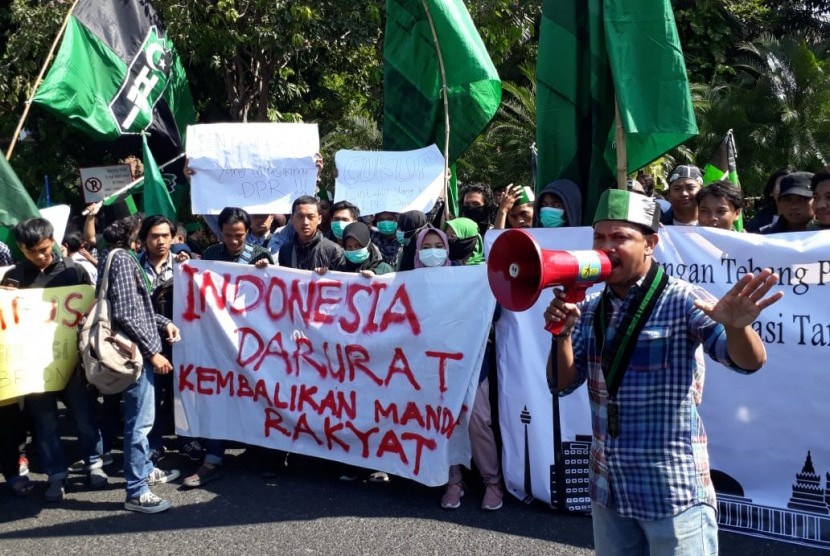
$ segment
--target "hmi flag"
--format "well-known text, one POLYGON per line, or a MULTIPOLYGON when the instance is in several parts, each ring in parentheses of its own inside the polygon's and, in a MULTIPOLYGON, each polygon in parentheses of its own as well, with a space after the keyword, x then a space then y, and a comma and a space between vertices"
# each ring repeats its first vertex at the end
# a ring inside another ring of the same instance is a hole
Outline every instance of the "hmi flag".
POLYGON ((141 0, 80 0, 73 11, 56 58, 33 100, 79 130, 99 140, 113 140, 125 134, 136 134, 146 131, 172 151, 181 152, 184 128, 195 120, 193 104, 183 67, 158 15, 148 2, 141 0))

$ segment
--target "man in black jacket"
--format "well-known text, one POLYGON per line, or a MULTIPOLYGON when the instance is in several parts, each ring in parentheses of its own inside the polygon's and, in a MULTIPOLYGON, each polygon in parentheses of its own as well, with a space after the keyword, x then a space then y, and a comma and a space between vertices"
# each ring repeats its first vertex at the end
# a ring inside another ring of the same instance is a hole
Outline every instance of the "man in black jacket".
POLYGON ((296 234, 293 240, 283 245, 280 249, 278 259, 279 265, 296 269, 324 271, 326 269, 339 270, 344 263, 344 254, 342 248, 335 243, 325 238, 319 228, 322 219, 318 200, 311 196, 301 196, 295 200, 292 205, 291 224, 295 227, 296 234))
MULTIPOLYGON (((57 402, 59 396, 64 400, 71 412, 78 427, 80 444, 84 454, 85 468, 90 486, 103 489, 108 483, 108 477, 103 470, 101 433, 96 421, 94 399, 86 387, 80 369, 76 369, 63 390, 59 392, 32 393, 25 396, 25 410, 31 417, 44 471, 48 476, 48 485, 45 495, 46 502, 56 502, 62 500, 65 494, 64 486, 67 478, 67 469, 58 429, 59 420, 57 402)), ((53 226, 44 218, 31 218, 18 223, 14 229, 14 237, 25 258, 6 273, 0 285, 13 288, 51 288, 91 284, 91 279, 84 269, 69 259, 60 257, 55 247, 53 236, 53 226)))

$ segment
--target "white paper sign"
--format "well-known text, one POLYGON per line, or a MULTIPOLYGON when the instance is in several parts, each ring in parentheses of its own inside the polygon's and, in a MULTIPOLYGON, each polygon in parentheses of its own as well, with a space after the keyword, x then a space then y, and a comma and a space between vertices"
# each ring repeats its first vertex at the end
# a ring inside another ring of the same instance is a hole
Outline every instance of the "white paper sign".
POLYGON ((253 214, 290 213, 292 202, 298 197, 316 193, 317 170, 314 157, 320 150, 317 124, 273 123, 224 123, 192 125, 187 128, 187 154, 189 167, 195 172, 191 179, 191 201, 193 214, 219 214, 224 207, 240 207, 253 214))
POLYGON ((84 197, 86 203, 100 202, 132 182, 130 167, 127 163, 120 165, 80 168, 80 172, 84 197))
POLYGON ((176 390, 175 407, 177 433, 187 436, 234 440, 338 461, 414 479, 431 487, 446 484, 450 463, 469 464, 470 450, 467 419, 474 397, 495 302, 489 291, 484 266, 421 269, 367 279, 357 274, 330 272, 324 275, 278 267, 263 269, 223 262, 193 261, 176 267, 173 317, 184 339, 174 347, 176 390))
POLYGON ((362 214, 369 215, 384 211, 397 212, 416 210, 427 212, 432 208, 443 187, 444 159, 435 144, 422 149, 396 152, 339 150, 335 156, 337 175, 335 186, 335 201, 346 200, 356 205, 362 214))

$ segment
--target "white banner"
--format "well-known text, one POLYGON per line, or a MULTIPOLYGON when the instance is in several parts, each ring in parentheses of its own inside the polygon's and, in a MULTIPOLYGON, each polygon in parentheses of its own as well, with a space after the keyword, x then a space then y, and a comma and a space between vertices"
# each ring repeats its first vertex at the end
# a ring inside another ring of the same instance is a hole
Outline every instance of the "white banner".
POLYGON ((436 146, 432 145, 418 150, 394 152, 339 150, 335 156, 337 175, 335 186, 335 201, 346 200, 356 205, 362 214, 369 215, 384 211, 399 212, 414 210, 429 212, 442 191, 444 180, 444 158, 436 146))
POLYGON ((192 125, 187 128, 186 148, 189 167, 195 171, 191 179, 191 200, 193 214, 218 214, 225 207, 240 207, 252 214, 291 213, 291 202, 303 195, 315 195, 317 172, 314 156, 320 150, 317 124, 275 123, 223 123, 192 125))
MULTIPOLYGON (((825 357, 830 353, 830 310, 827 303, 830 285, 830 234, 822 232, 763 236, 692 227, 664 227, 654 259, 662 263, 669 274, 701 286, 719 298, 746 272, 768 267, 780 276, 784 298, 761 314, 754 326, 766 345, 768 361, 762 370, 746 377, 707 359, 706 383, 700 412, 707 429, 713 481, 718 492, 719 522, 723 528, 755 535, 830 547, 830 449, 822 423, 830 412, 824 396, 830 389, 825 357)), ((497 328, 501 425, 505 441, 504 468, 509 491, 524 499, 527 469, 534 498, 552 501, 553 457, 551 398, 543 375, 551 337, 544 331, 542 312, 552 296, 547 290, 533 308, 523 313, 504 312, 497 328), (529 437, 530 462, 524 460, 526 429, 529 437), (510 349, 521 341, 522 350, 510 349)), ((587 499, 587 461, 591 427, 585 386, 561 400, 561 423, 568 507, 579 508, 587 499)), ((592 245, 590 228, 556 230, 532 230, 533 235, 544 249, 589 249, 592 245)), ((490 244, 496 234, 487 234, 490 244)))
POLYGON ((484 266, 425 269, 367 279, 359 275, 331 272, 324 276, 276 267, 261 269, 229 263, 194 261, 176 267, 174 320, 181 330, 183 341, 175 345, 176 392, 175 405, 177 434, 233 440, 334 460, 407 477, 430 486, 445 484, 450 463, 469 464, 470 452, 466 418, 475 393, 495 301, 489 292, 484 266))

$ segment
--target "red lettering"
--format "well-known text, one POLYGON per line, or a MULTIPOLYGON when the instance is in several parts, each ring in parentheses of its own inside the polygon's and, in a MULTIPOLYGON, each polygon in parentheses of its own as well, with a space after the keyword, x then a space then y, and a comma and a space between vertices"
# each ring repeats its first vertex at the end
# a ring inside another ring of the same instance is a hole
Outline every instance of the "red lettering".
POLYGON ((374 382, 379 386, 384 382, 364 364, 369 362, 370 358, 367 350, 362 346, 354 344, 348 344, 345 349, 346 356, 349 366, 350 380, 354 381, 355 375, 355 371, 358 370, 364 373, 374 382))
POLYGON ((280 412, 270 408, 265 408, 265 414, 266 416, 264 426, 265 437, 269 438, 272 429, 277 431, 287 437, 291 437, 291 433, 286 428, 282 426, 283 420, 284 420, 280 412))
POLYGON ((414 336, 418 336, 421 331, 419 320, 414 310, 409 296, 405 284, 401 284, 396 291, 392 300, 386 311, 382 317, 380 327, 381 332, 385 331, 390 325, 408 323, 414 336), (394 310, 400 303, 401 313, 394 310))
POLYGON ((421 428, 425 428, 426 424, 422 414, 416 403, 410 401, 407 404, 401 419, 400 424, 405 425, 410 421, 413 420, 417 422, 421 428))
POLYGON ((393 423, 398 424, 399 421, 398 416, 398 409, 396 404, 392 401, 385 409, 383 406, 381 401, 376 399, 374 403, 375 408, 374 413, 374 419, 376 423, 379 423, 381 418, 390 419, 393 423))
POLYGON ((355 304, 355 297, 360 293, 364 293, 371 294, 373 290, 371 287, 358 283, 352 283, 347 286, 346 301, 346 308, 353 318, 352 320, 347 320, 345 317, 341 316, 338 322, 343 331, 350 334, 356 332, 359 328, 361 320, 361 316, 359 311, 355 304))
POLYGON ((392 376, 399 373, 404 375, 416 391, 419 391, 421 388, 413 375, 407 360, 401 348, 395 348, 395 353, 389 366, 387 376, 384 384, 387 386, 390 384, 392 376))
POLYGON ((67 294, 64 300, 64 308, 66 312, 75 317, 72 321, 64 319, 62 324, 67 327, 73 328, 79 325, 84 316, 82 312, 73 307, 72 302, 77 299, 83 299, 82 294, 75 292, 67 294))
POLYGON ((388 430, 384 435, 379 445, 376 453, 377 457, 381 457, 386 453, 393 453, 398 455, 403 464, 408 464, 408 459, 404 450, 397 436, 393 430, 388 430))
POLYGON ((411 440, 415 441, 416 447, 415 463, 414 464, 413 471, 414 475, 418 476, 420 469, 420 463, 424 446, 425 447, 432 452, 436 449, 437 445, 434 439, 424 437, 416 433, 408 432, 404 432, 401 436, 402 440, 411 440))
MULTIPOLYGON (((250 363, 259 358, 264 346, 263 340, 259 335, 257 331, 249 327, 243 327, 236 329, 238 338, 238 350, 236 358, 236 363, 241 367, 247 367, 250 363), (249 337, 255 344, 252 355, 247 356, 242 354, 252 347, 248 342, 249 337)), ((258 371, 258 364, 254 369, 258 371)))
POLYGON ((207 297, 209 292, 211 293, 217 310, 224 311, 226 307, 227 292, 230 280, 230 274, 225 274, 220 276, 209 271, 202 274, 203 280, 200 289, 200 293, 201 307, 203 311, 207 305, 208 300, 207 297), (214 280, 217 276, 222 280, 218 287, 214 280))
POLYGON ((188 380, 193 370, 194 366, 193 364, 185 365, 180 364, 180 369, 178 374, 179 392, 184 392, 185 390, 194 391, 195 389, 194 384, 188 380))
POLYGON ((209 386, 215 381, 215 373, 212 369, 201 367, 196 367, 197 387, 196 389, 199 394, 206 395, 214 395, 214 390, 209 386))
POLYGON ((286 374, 291 375, 292 369, 288 353, 283 346, 281 332, 277 332, 268 343, 260 359, 254 367, 254 371, 258 371, 266 357, 276 357, 282 361, 286 370, 286 374), (271 346, 275 346, 274 350, 271 346))
POLYGON ((274 388, 273 401, 273 405, 278 408, 282 409, 286 409, 289 407, 288 403, 281 400, 280 398, 281 384, 277 382, 274 388))
POLYGON ((184 273, 187 283, 186 289, 187 293, 185 298, 186 306, 184 311, 181 316, 187 322, 191 322, 201 317, 196 313, 195 300, 195 296, 194 292, 196 288, 194 277, 198 270, 190 265, 184 263, 181 267, 184 273))
POLYGON ((224 389, 229 389, 229 396, 234 396, 234 385, 233 380, 234 374, 232 371, 228 371, 224 376, 218 369, 216 372, 216 393, 218 394, 224 389))
POLYGON ((295 427, 293 436, 292 440, 295 441, 297 440, 300 434, 308 434, 318 445, 322 445, 323 443, 316 435, 308 423, 306 414, 304 413, 300 415, 300 416, 295 427))
POLYGON ((272 404, 267 391, 265 382, 262 378, 256 381, 254 394, 253 401, 258 402, 259 398, 262 397, 266 399, 271 406, 272 404))
POLYGON ((323 342, 323 352, 326 358, 328 365, 328 372, 331 377, 341 383, 343 383, 346 377, 346 372, 342 347, 339 343, 335 345, 334 349, 336 354, 338 367, 335 371, 329 353, 330 342, 323 342))
POLYGON ((56 296, 50 299, 50 311, 48 319, 44 322, 57 322, 58 304, 56 296))
POLYGON ((229 309, 231 314, 238 315, 242 315, 255 309, 261 305, 264 299, 265 282, 259 277, 252 275, 241 275, 236 278, 234 298, 229 309), (243 283, 250 283, 256 294, 250 300, 248 295, 239 296, 240 292, 243 288, 247 291, 250 288, 244 288, 243 283), (240 308, 236 303, 241 297, 243 304, 240 308))
POLYGON ((434 357, 439 358, 439 365, 438 369, 439 377, 439 391, 442 393, 447 391, 446 380, 446 363, 447 359, 458 361, 462 360, 464 356, 463 353, 457 352, 458 353, 444 352, 426 351, 425 354, 428 357, 434 357))
POLYGON ((369 449, 369 441, 372 435, 379 432, 379 428, 375 427, 366 431, 362 431, 356 428, 351 421, 346 421, 345 426, 351 430, 360 441, 362 445, 362 450, 361 455, 364 459, 369 457, 370 452, 369 449))
POLYGON ((342 288, 342 282, 338 280, 320 279, 315 282, 318 295, 316 297, 312 316, 313 322, 324 324, 329 324, 333 323, 334 319, 331 315, 322 310, 324 306, 331 306, 335 309, 341 301, 339 297, 325 297, 325 290, 330 289, 335 289, 338 294, 342 288))
POLYGON ((285 282, 281 279, 277 277, 272 277, 267 287, 266 296, 267 301, 266 310, 270 318, 276 321, 281 320, 285 315, 288 309, 287 305, 285 301, 287 295, 285 282), (280 311, 276 312, 275 313, 272 301, 275 289, 279 290, 280 311))
POLYGON ((294 354, 294 358, 298 377, 300 373, 300 360, 301 358, 310 365, 317 371, 321 378, 326 378, 326 365, 319 363, 310 356, 314 351, 311 341, 304 337, 296 338, 296 348, 294 354))
POLYGON ((22 298, 18 297, 14 297, 12 301, 12 308, 13 324, 18 325, 20 321, 20 302, 22 298))
POLYGON ((313 397, 318 391, 318 386, 309 386, 305 384, 300 384, 297 408, 298 411, 305 411, 305 406, 308 405, 315 413, 320 414, 320 407, 316 402, 313 397))
POLYGON ((300 288, 301 282, 297 279, 291 280, 290 292, 286 304, 291 314, 292 322, 294 322, 294 316, 298 311, 306 327, 309 325, 311 309, 314 304, 314 300, 316 292, 315 282, 308 283, 307 291, 306 304, 304 308, 302 304, 303 298, 300 288))
POLYGON ((333 449, 333 443, 337 443, 345 452, 349 452, 350 446, 334 434, 343 429, 344 425, 340 423, 332 426, 331 419, 326 416, 324 423, 324 432, 329 450, 333 449))
POLYGON ((253 399, 254 393, 246 376, 242 375, 237 375, 237 381, 238 383, 236 396, 241 398, 244 397, 249 397, 253 399))
POLYGON ((380 294, 389 286, 382 282, 372 282, 371 285, 373 295, 372 299, 372 303, 366 323, 363 329, 363 333, 370 334, 378 331, 378 325, 374 322, 375 320, 380 298, 380 294))

